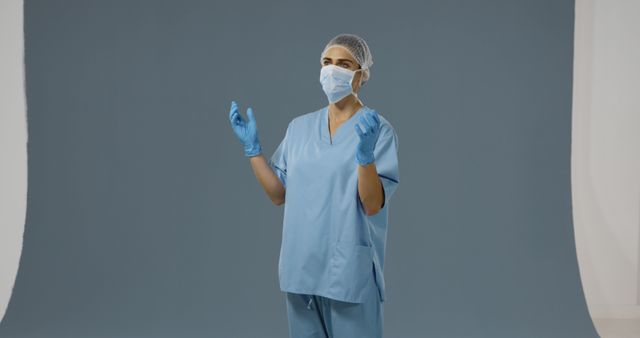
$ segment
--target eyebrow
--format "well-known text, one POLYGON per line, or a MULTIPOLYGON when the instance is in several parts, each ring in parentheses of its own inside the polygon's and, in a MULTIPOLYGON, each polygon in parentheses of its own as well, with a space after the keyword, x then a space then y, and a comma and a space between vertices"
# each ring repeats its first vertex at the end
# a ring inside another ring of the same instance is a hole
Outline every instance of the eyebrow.
MULTIPOLYGON (((336 59, 339 61, 347 61, 353 63, 353 61, 349 59, 336 59)), ((331 60, 331 58, 325 57, 324 56, 323 61, 326 60, 331 60)))

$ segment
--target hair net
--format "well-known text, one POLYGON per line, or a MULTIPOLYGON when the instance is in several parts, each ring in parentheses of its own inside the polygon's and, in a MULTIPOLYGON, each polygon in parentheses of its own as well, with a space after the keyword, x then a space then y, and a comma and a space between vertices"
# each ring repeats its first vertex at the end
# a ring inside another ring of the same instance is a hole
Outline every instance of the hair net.
POLYGON ((344 47, 358 63, 363 70, 361 82, 362 85, 367 82, 370 76, 370 71, 369 69, 373 63, 371 52, 365 40, 358 36, 353 34, 340 34, 330 40, 325 47, 321 54, 321 64, 327 50, 332 46, 336 45, 344 47))

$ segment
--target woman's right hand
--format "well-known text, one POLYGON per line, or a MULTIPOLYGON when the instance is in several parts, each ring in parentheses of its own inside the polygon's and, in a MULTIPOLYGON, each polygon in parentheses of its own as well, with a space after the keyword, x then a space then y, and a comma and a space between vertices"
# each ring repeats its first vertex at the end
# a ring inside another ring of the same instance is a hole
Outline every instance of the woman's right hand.
POLYGON ((245 156, 250 157, 259 155, 262 149, 258 137, 256 121, 251 106, 247 110, 248 122, 244 120, 239 113, 237 103, 232 100, 229 116, 232 128, 234 132, 244 147, 245 156))

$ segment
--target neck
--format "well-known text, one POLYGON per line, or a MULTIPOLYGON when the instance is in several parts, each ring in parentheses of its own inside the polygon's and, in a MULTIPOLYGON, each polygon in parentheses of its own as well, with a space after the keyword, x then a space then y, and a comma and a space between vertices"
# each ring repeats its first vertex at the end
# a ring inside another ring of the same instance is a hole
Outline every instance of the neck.
POLYGON ((351 94, 339 101, 334 103, 330 103, 328 107, 329 109, 329 113, 332 119, 344 120, 349 118, 362 107, 365 106, 356 95, 351 94))

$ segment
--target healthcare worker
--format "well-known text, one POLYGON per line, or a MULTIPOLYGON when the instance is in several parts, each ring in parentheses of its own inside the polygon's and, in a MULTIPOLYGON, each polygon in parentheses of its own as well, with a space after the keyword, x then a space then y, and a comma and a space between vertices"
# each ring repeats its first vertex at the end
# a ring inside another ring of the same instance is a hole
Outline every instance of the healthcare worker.
POLYGON ((249 158, 256 177, 272 201, 277 205, 284 204, 284 215, 278 271, 280 288, 285 294, 290 337, 382 338, 385 289, 383 271, 387 232, 389 201, 399 183, 398 156, 398 138, 394 129, 387 119, 374 110, 364 105, 358 96, 359 88, 369 80, 372 56, 367 44, 361 37, 351 34, 340 34, 329 41, 321 54, 320 83, 330 104, 317 110, 297 116, 290 121, 283 139, 269 160, 264 157, 258 137, 256 121, 251 106, 247 110, 248 122, 239 115, 237 102, 232 102, 229 116, 233 130, 244 146, 244 154, 249 158))

